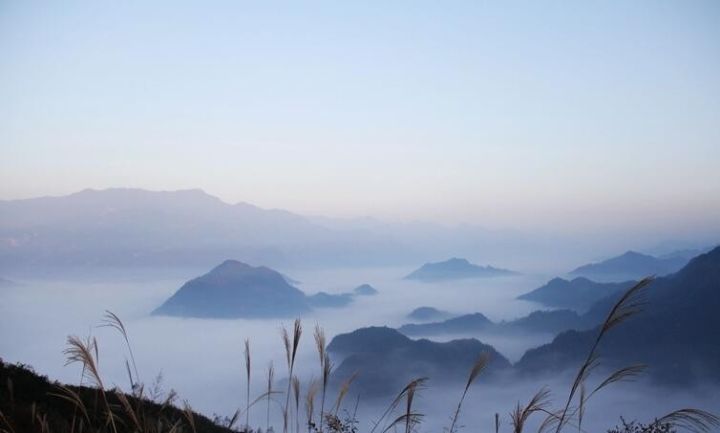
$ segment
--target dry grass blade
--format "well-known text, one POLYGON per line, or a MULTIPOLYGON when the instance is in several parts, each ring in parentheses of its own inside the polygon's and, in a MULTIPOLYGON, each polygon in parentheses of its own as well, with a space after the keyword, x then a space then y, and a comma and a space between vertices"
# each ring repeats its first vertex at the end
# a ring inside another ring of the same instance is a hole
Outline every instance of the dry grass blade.
POLYGON ((273 389, 272 390, 274 379, 274 368, 273 363, 274 362, 270 361, 268 366, 267 385, 267 404, 266 433, 270 428, 270 416, 271 396, 273 389))
POLYGON ((0 410, 0 419, 6 427, 6 429, 1 430, 4 432, 12 433, 16 433, 12 425, 5 415, 0 410))
POLYGON ((126 414, 130 419, 134 425, 137 431, 142 431, 143 429, 139 417, 135 412, 125 394, 118 390, 115 391, 116 396, 120 402, 126 414))
POLYGON ((68 336, 67 341, 68 347, 62 352, 66 357, 66 366, 78 362, 83 365, 83 378, 87 379, 95 386, 101 389, 105 389, 99 374, 96 360, 97 350, 97 342, 93 339, 88 339, 85 343, 78 336, 68 336))
MULTIPOLYGON (((392 412, 397 408, 400 403, 412 389, 413 394, 417 388, 424 386, 428 379, 426 376, 421 378, 414 379, 409 382, 393 400, 383 413, 379 419, 375 422, 373 427, 369 433, 373 433, 384 419, 392 412)), ((383 430, 386 431, 387 429, 383 430)))
POLYGON ((191 407, 187 401, 185 401, 184 404, 184 408, 182 412, 184 416, 191 428, 194 433, 197 433, 194 417, 193 411, 192 411, 191 407))
POLYGON ((412 429, 413 425, 412 420, 413 422, 412 413, 412 406, 414 398, 418 385, 419 384, 415 383, 410 388, 407 393, 406 398, 406 411, 405 416, 406 414, 405 425, 405 433, 409 433, 412 429))
POLYGON ((326 339, 324 331, 317 323, 314 330, 314 339, 319 359, 321 376, 322 378, 322 389, 319 419, 319 433, 323 433, 323 425, 324 407, 326 396, 327 386, 330 373, 332 366, 328 363, 330 363, 328 354, 326 352, 326 339))
POLYGON ((302 333, 302 325, 300 319, 296 319, 294 322, 293 331, 293 341, 292 360, 293 364, 295 359, 299 345, 300 340, 302 333))
POLYGON ((600 343, 607 332, 633 315, 640 311, 641 306, 644 305, 643 298, 644 289, 652 282, 653 277, 648 277, 643 279, 627 290, 611 309, 602 325, 590 350, 585 361, 581 366, 575 379, 557 424, 555 432, 559 433, 565 424, 567 419, 570 406, 581 385, 587 377, 589 373, 597 364, 596 362, 597 358, 596 352, 600 343))
POLYGON ((168 393, 167 397, 166 397, 161 406, 161 410, 163 410, 173 404, 177 397, 177 395, 176 391, 171 389, 168 393))
MULTIPOLYGON (((628 381, 633 380, 640 375, 646 370, 647 366, 643 364, 637 364, 622 368, 614 372, 602 382, 589 394, 585 400, 589 399, 593 395, 605 387, 611 384, 623 381, 628 381)), ((581 403, 583 400, 581 397, 581 403)))
POLYGON ((314 331, 314 339, 319 358, 320 364, 322 365, 324 361, 325 357, 326 343, 326 339, 324 331, 320 326, 316 324, 314 331))
POLYGON ((350 387, 359 374, 355 371, 352 375, 341 384, 335 404, 334 411, 336 417, 338 412, 343 400, 349 391, 350 387))
POLYGON ((314 424, 313 420, 314 416, 315 398, 319 389, 317 380, 312 380, 309 385, 305 397, 305 406, 307 423, 308 431, 310 432, 314 424))
POLYGON ((585 411, 585 404, 587 400, 586 393, 586 388, 584 382, 580 388, 579 402, 578 409, 578 431, 582 430, 582 422, 584 417, 585 411))
POLYGON ((114 313, 108 310, 105 310, 105 314, 101 323, 100 327, 109 327, 115 329, 120 333, 124 340, 129 353, 135 376, 134 381, 131 374, 131 386, 135 389, 136 383, 140 383, 139 375, 133 351, 129 339, 127 330, 119 317, 114 313))
POLYGON ((424 415, 419 413, 411 413, 409 414, 405 414, 401 415, 391 422, 389 426, 384 429, 382 433, 385 433, 404 422, 407 425, 416 425, 420 423, 424 415))
POLYGON ((83 377, 87 377, 98 389, 102 397, 107 413, 108 421, 112 428, 113 432, 117 433, 114 417, 106 395, 103 383, 99 373, 98 364, 99 352, 97 342, 94 338, 88 338, 85 343, 78 336, 69 336, 67 340, 68 347, 63 352, 66 357, 66 365, 78 362, 83 363, 83 377))
POLYGON ((291 342, 287 329, 283 327, 282 330, 282 338, 286 353, 286 358, 288 365, 288 382, 285 406, 283 412, 283 432, 287 433, 288 425, 288 419, 290 399, 291 387, 295 360, 297 353, 302 332, 302 327, 300 319, 295 319, 293 327, 293 333, 292 342, 291 342))
POLYGON ((291 340, 288 332, 284 325, 281 329, 281 336, 286 356, 286 364, 289 366, 291 362, 291 340))
POLYGON ((543 433, 554 427, 559 420, 562 411, 560 410, 553 412, 542 410, 547 416, 546 417, 541 424, 538 429, 538 433, 543 433))
POLYGON ((646 277, 641 280, 632 287, 626 291, 623 295, 613 307, 609 313, 602 327, 603 333, 617 325, 629 317, 638 312, 646 304, 644 300, 644 289, 653 281, 653 277, 646 277))
POLYGON ((293 376, 292 382, 292 386, 295 405, 296 433, 299 433, 299 421, 300 417, 299 413, 300 401, 300 389, 301 387, 300 380, 297 376, 293 376))
POLYGON ((462 405, 470 387, 480 374, 487 366, 490 360, 488 353, 484 352, 479 355, 479 356, 471 368, 466 384, 452 419, 452 421, 448 433, 454 433, 457 420, 458 420, 462 405))
MULTIPOLYGON (((168 432, 169 433, 174 433, 178 432, 179 429, 181 424, 181 420, 177 420, 173 425, 168 432)), ((158 431, 160 431, 160 428, 158 428, 158 431)))
POLYGON ((90 420, 88 412, 86 407, 84 403, 78 394, 71 389, 67 387, 62 385, 58 385, 58 387, 63 393, 47 393, 49 395, 63 399, 73 404, 75 408, 79 410, 87 422, 90 424, 90 420))
POLYGON ((695 409, 681 409, 670 413, 652 423, 658 425, 667 424, 696 433, 706 433, 710 431, 714 428, 720 427, 720 418, 712 413, 706 411, 695 409))
POLYGON ((238 408, 228 422, 226 426, 228 429, 232 429, 234 425, 237 421, 239 419, 241 412, 238 408))
POLYGON ((248 338, 244 342, 244 356, 246 372, 246 430, 249 430, 250 399, 251 371, 251 359, 250 344, 248 338))
POLYGON ((543 388, 533 396, 526 406, 522 406, 518 403, 515 409, 510 415, 514 433, 521 433, 524 429, 525 424, 531 415, 536 412, 544 411, 548 403, 550 392, 545 388, 543 388))

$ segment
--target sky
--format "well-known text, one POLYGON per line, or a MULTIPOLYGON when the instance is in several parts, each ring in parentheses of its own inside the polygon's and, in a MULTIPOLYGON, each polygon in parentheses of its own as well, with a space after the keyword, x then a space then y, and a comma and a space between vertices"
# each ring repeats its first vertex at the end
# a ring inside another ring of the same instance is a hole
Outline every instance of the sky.
POLYGON ((246 201, 266 208, 282 208, 305 214, 350 217, 370 215, 393 220, 426 220, 454 223, 477 223, 492 227, 554 228, 603 226, 720 229, 720 2, 678 1, 499 2, 465 1, 264 2, 236 1, 185 2, 177 1, 45 2, 0 1, 0 200, 66 194, 86 188, 133 187, 161 190, 200 188, 229 202, 246 201))

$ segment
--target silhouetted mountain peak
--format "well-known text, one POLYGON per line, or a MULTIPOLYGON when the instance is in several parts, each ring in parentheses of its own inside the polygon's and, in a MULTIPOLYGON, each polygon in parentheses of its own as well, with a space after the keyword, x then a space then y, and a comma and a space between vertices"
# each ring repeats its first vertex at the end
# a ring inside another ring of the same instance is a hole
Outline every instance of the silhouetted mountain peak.
POLYGON ((255 267, 236 260, 226 260, 209 272, 187 282, 171 297, 153 313, 155 314, 194 317, 286 317, 303 313, 309 310, 308 300, 303 292, 288 283, 285 277, 277 271, 263 266, 255 267))
MULTIPOLYGON (((654 279, 647 288, 644 297, 644 308, 634 317, 609 334, 603 344, 603 355, 609 364, 621 365, 640 361, 649 365, 649 372, 657 379, 679 383, 690 383, 696 379, 720 381, 718 362, 720 358, 720 340, 716 337, 720 325, 720 246, 707 252, 694 258, 684 267, 674 274, 654 279)), ((518 363, 518 367, 524 372, 541 371, 556 371, 578 361, 592 344, 597 335, 597 329, 584 332, 569 332, 561 334, 551 343, 528 351, 518 363)), ((604 317, 619 297, 618 293, 597 302, 585 316, 604 317)))
POLYGON ((709 278, 720 278, 720 246, 717 246, 708 252, 700 255, 690 260, 686 266, 677 273, 683 275, 701 273, 705 275, 709 278))
POLYGON ((572 275, 585 276, 594 279, 592 280, 612 281, 632 279, 638 279, 646 276, 653 275, 664 276, 675 272, 682 268, 688 262, 688 258, 682 256, 667 258, 660 258, 630 250, 620 255, 602 261, 581 266, 569 273, 572 275))
POLYGON ((354 289, 353 292, 354 294, 362 296, 367 296, 376 295, 379 291, 369 284, 362 284, 354 289))
POLYGON ((384 326, 373 326, 358 329, 346 334, 341 334, 333 338, 328 347, 328 351, 342 355, 359 352, 387 352, 410 344, 412 340, 395 329, 384 326))
POLYGON ((587 310, 596 302, 612 294, 628 288, 635 282, 633 281, 628 281, 617 283, 612 282, 602 283, 596 282, 584 277, 576 277, 569 281, 561 278, 554 278, 544 285, 532 291, 519 296, 518 299, 533 301, 549 306, 579 310, 587 310))
POLYGON ((442 262, 426 263, 405 277, 407 279, 412 279, 424 281, 488 277, 513 275, 517 273, 508 270, 496 268, 492 266, 481 266, 471 263, 465 259, 455 257, 442 262))
POLYGON ((446 311, 440 310, 436 308, 428 306, 422 306, 415 309, 410 313, 407 316, 408 319, 419 321, 442 320, 450 317, 452 315, 446 311))
POLYGON ((384 327, 371 327, 356 330, 350 333, 335 336, 328 347, 328 352, 345 357, 333 374, 334 380, 343 380, 355 373, 359 373, 351 392, 360 393, 365 396, 382 396, 397 392, 413 377, 430 377, 436 383, 451 382, 460 382, 466 379, 467 372, 471 367, 480 353, 487 352, 490 356, 487 374, 483 373, 481 380, 485 380, 496 372, 510 367, 508 360, 491 346, 482 343, 476 339, 462 339, 445 342, 435 342, 427 339, 413 340, 390 328, 384 327))
POLYGON ((252 269, 254 268, 250 265, 239 261, 238 260, 228 259, 223 262, 212 270, 211 272, 223 272, 244 271, 252 269))

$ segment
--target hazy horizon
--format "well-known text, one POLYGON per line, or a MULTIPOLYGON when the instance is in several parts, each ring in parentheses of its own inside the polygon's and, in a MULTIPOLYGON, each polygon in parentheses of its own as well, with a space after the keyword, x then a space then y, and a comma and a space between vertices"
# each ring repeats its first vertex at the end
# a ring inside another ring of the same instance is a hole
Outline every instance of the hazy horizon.
POLYGON ((596 228, 667 231, 680 226, 720 232, 720 144, 720 31, 717 26, 720 8, 716 2, 668 3, 645 1, 560 6, 523 2, 511 7, 461 2, 449 7, 434 3, 348 4, 320 2, 301 5, 221 2, 217 7, 172 2, 96 5, 86 2, 40 5, 18 1, 0 6, 0 142, 0 197, 6 199, 68 194, 82 189, 124 186, 161 190, 200 188, 229 202, 247 201, 264 208, 281 208, 305 215, 467 223, 499 228, 592 230, 596 228))

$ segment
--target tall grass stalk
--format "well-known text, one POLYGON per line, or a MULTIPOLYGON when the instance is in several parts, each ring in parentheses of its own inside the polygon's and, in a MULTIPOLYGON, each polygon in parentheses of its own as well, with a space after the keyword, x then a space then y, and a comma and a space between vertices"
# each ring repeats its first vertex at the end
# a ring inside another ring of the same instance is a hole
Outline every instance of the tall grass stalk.
POLYGON ((282 329, 282 338, 285 349, 288 372, 288 381, 285 406, 283 412, 283 432, 287 433, 288 429, 288 420, 291 389, 294 366, 300 339, 302 334, 302 325, 300 319, 294 320, 292 340, 291 341, 288 331, 284 326, 282 329))
POLYGON ((321 383, 321 398, 319 418, 319 433, 323 433, 324 408, 327 388, 331 367, 329 357, 326 351, 326 339, 324 331, 317 323, 314 330, 314 339, 319 359, 321 383))
POLYGON ((644 304, 642 295, 645 288, 652 282, 653 278, 649 277, 641 280, 623 294, 623 295, 613 307, 602 324, 594 342, 584 362, 581 366, 575 378, 563 409, 560 412, 555 433, 560 433, 567 420, 569 410, 573 400, 580 387, 585 380, 592 369, 596 367, 597 363, 597 350, 600 343, 609 331, 635 314, 639 312, 644 304))
POLYGON ((128 366, 128 371, 130 379, 132 390, 135 391, 137 386, 141 382, 131 344, 130 343, 127 330, 122 321, 116 314, 109 310, 105 310, 105 313, 101 322, 100 327, 108 327, 116 330, 120 333, 124 340, 129 354, 135 376, 134 380, 130 372, 130 368, 128 366))
POLYGON ((318 391, 318 383, 316 380, 312 380, 308 386, 305 398, 305 404, 307 424, 308 433, 310 433, 314 425, 313 419, 314 419, 315 398, 318 391))
POLYGON ((299 411, 300 403, 300 386, 301 388, 300 380, 297 376, 293 376, 292 382, 292 386, 295 405, 295 433, 299 433, 300 429, 300 415, 299 411))
POLYGON ((490 358, 487 352, 482 352, 479 356, 471 368, 467 381, 456 409, 454 413, 448 433, 455 433, 455 426, 460 414, 461 408, 470 387, 481 373, 488 365, 490 358))
POLYGON ((249 420, 250 412, 250 398, 251 376, 251 360, 250 343, 248 339, 245 339, 244 344, 244 355, 246 375, 246 431, 250 431, 250 418, 249 420))
POLYGON ((70 336, 67 340, 68 347, 63 352, 66 357, 66 365, 78 362, 83 364, 83 373, 97 388, 104 404, 108 421, 111 426, 113 432, 117 433, 113 412, 107 398, 104 385, 99 373, 98 365, 99 353, 96 339, 92 339, 88 338, 87 342, 83 342, 78 336, 70 336))
POLYGON ((269 432, 270 428, 270 416, 271 396, 273 392, 274 372, 274 366, 272 361, 270 361, 268 366, 267 383, 267 405, 266 432, 269 432))

